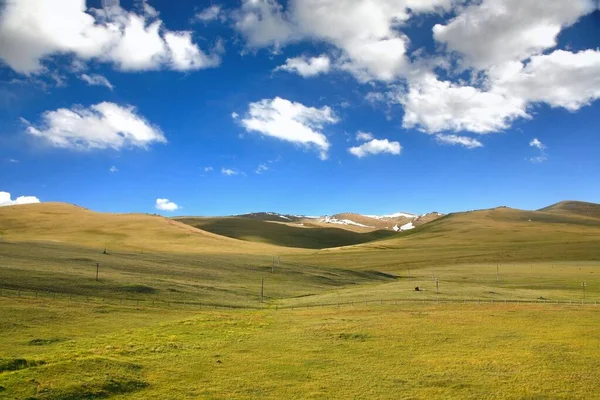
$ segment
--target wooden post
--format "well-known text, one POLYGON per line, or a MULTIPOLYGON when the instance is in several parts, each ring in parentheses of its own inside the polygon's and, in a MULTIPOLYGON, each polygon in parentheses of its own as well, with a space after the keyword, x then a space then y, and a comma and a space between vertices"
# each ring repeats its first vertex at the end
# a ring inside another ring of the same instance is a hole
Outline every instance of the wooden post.
POLYGON ((263 303, 264 299, 264 278, 261 278, 261 288, 260 299, 260 303, 263 303))
POLYGON ((96 271, 96 281, 100 280, 99 279, 99 263, 97 263, 96 268, 97 266, 96 271))
POLYGON ((436 293, 440 294, 439 293, 439 280, 440 279, 436 278, 436 293))
POLYGON ((582 287, 583 295, 583 299, 587 298, 586 297, 585 289, 586 285, 586 283, 584 282, 581 283, 582 287))
POLYGON ((274 273, 275 263, 275 256, 273 256, 272 265, 272 274, 274 273))
POLYGON ((496 278, 497 278, 496 280, 497 284, 499 281, 499 265, 497 262, 497 269, 496 273, 497 271, 496 278))

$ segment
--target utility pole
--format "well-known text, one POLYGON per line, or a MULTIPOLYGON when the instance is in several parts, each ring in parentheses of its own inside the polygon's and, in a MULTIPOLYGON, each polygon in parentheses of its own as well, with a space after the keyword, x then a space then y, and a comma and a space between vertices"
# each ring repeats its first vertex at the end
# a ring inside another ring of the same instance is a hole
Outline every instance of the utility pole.
POLYGON ((264 278, 261 278, 261 290, 260 299, 260 303, 262 303, 264 302, 263 298, 264 300, 264 278))
POLYGON ((583 299, 587 298, 586 297, 585 289, 586 287, 586 282, 582 282, 581 284, 583 293, 583 299))
POLYGON ((436 293, 439 294, 439 279, 437 278, 435 279, 436 285, 436 293))
POLYGON ((96 281, 100 280, 99 279, 99 263, 97 263, 96 266, 96 281))

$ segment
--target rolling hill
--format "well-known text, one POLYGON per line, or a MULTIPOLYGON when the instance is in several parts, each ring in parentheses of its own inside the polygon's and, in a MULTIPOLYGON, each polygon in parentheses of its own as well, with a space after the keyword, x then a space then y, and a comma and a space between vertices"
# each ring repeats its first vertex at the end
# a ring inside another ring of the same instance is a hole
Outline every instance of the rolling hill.
POLYGON ((516 260, 547 261, 552 260, 600 260, 600 219, 575 214, 540 211, 526 211, 502 207, 491 209, 449 214, 434 221, 410 231, 400 233, 395 237, 384 240, 341 248, 324 250, 316 254, 298 256, 298 260, 312 264, 353 266, 359 269, 375 269, 386 272, 393 273, 406 266, 441 265, 464 263, 484 263, 509 262, 516 260))
POLYGON ((574 201, 563 201, 541 209, 538 211, 553 213, 570 214, 574 214, 582 216, 596 218, 600 218, 600 204, 586 202, 574 201))
POLYGON ((329 227, 310 227, 294 224, 277 223, 266 220, 238 217, 220 217, 212 218, 185 217, 176 219, 176 221, 219 235, 251 242, 264 243, 280 246, 313 249, 320 249, 358 244, 394 237, 396 233, 391 231, 379 230, 361 233, 339 228, 329 227))
POLYGON ((235 252, 252 253, 270 251, 275 248, 266 244, 251 243, 214 234, 161 216, 148 214, 122 214, 100 213, 66 203, 41 203, 0 207, 0 233, 6 241, 39 241, 87 246, 102 249, 106 246, 109 249, 147 250, 177 252, 201 252, 224 253, 235 252))

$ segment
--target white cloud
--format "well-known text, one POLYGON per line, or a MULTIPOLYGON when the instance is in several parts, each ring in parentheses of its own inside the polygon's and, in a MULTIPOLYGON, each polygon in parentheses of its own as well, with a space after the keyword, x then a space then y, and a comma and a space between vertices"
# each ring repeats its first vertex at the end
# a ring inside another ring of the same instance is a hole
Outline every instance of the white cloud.
POLYGON ((239 116, 239 114, 235 112, 232 112, 231 115, 232 119, 234 119, 234 120, 238 118, 239 116))
POLYGON ((368 141, 374 139, 374 136, 370 133, 366 132, 358 131, 356 135, 356 140, 361 141, 368 141))
POLYGON ((170 212, 178 210, 180 207, 175 203, 165 198, 157 198, 156 200, 155 207, 157 210, 170 212))
POLYGON ((338 122, 338 118, 329 106, 319 108, 307 107, 302 104, 277 97, 273 99, 265 99, 250 104, 248 113, 239 123, 249 132, 257 132, 265 135, 301 145, 315 148, 319 151, 321 159, 326 159, 330 144, 326 137, 321 131, 325 124, 334 124, 338 122))
POLYGON ((548 158, 546 152, 547 146, 542 143, 538 138, 534 138, 529 142, 529 146, 532 147, 537 148, 539 151, 539 155, 534 157, 529 158, 528 160, 533 163, 541 163, 547 160, 548 158))
POLYGON ((365 100, 373 105, 384 102, 388 99, 387 98, 385 94, 380 92, 368 92, 365 96, 365 100))
POLYGON ((546 103, 553 107, 563 107, 570 111, 576 111, 580 108, 600 98, 600 50, 588 50, 575 53, 562 50, 557 50, 549 54, 535 56, 525 65, 519 62, 513 62, 491 70, 490 77, 494 89, 509 96, 520 97, 531 103, 546 103))
POLYGON ((440 7, 449 9, 452 0, 379 0, 357 1, 322 0, 290 0, 286 10, 275 0, 245 0, 235 16, 237 29, 245 36, 248 46, 255 48, 272 46, 276 49, 290 42, 305 39, 319 40, 337 47, 341 52, 341 56, 337 63, 337 67, 350 72, 363 82, 373 79, 390 81, 402 75, 406 70, 408 62, 406 54, 409 39, 396 28, 409 19, 411 15, 433 11, 440 7))
POLYGON ((111 173, 115 173, 119 171, 119 169, 115 166, 111 166, 109 169, 109 170, 111 173))
POLYGON ((483 147, 483 144, 479 141, 475 139, 469 137, 453 135, 437 134, 436 139, 439 143, 443 144, 454 145, 460 145, 465 147, 469 149, 475 149, 473 148, 483 147))
POLYGON ((204 172, 212 172, 214 170, 212 166, 206 166, 208 167, 204 167, 204 172))
POLYGON ((541 150, 545 149, 546 148, 544 144, 536 138, 534 138, 529 144, 530 147, 535 147, 541 150))
POLYGON ((255 48, 273 46, 277 49, 283 44, 285 44, 297 37, 294 27, 287 21, 283 11, 283 7, 275 0, 243 0, 242 6, 233 15, 235 22, 234 27, 244 35, 249 46, 255 48))
POLYGON ((12 158, 7 161, 10 163, 19 163, 19 160, 16 159, 12 159, 12 158))
POLYGON ((135 108, 130 106, 122 107, 114 103, 104 102, 85 108, 77 105, 71 109, 60 108, 54 111, 47 111, 42 116, 42 125, 36 126, 23 119, 22 120, 27 126, 26 132, 31 135, 43 138, 55 147, 68 148, 79 150, 102 149, 111 148, 117 150, 127 147, 135 147, 146 148, 153 143, 165 143, 166 139, 159 128, 149 123, 141 116, 137 114, 135 108))
POLYGON ((402 147, 399 142, 394 141, 390 141, 387 139, 378 140, 380 139, 373 139, 358 146, 349 148, 348 151, 352 154, 360 158, 370 155, 374 155, 386 153, 394 155, 400 155, 402 147))
POLYGON ((256 174, 261 174, 269 170, 269 168, 266 164, 262 163, 261 162, 255 171, 256 174))
POLYGON ((219 50, 215 52, 211 55, 207 55, 200 50, 192 41, 191 32, 169 32, 165 33, 164 38, 171 54, 171 68, 175 70, 186 71, 219 66, 221 59, 218 54, 219 50))
POLYGON ((518 98, 508 97, 503 94, 492 91, 485 91, 472 86, 461 86, 448 81, 440 81, 432 74, 425 74, 424 76, 409 83, 409 89, 407 93, 401 93, 398 100, 405 108, 403 123, 404 128, 411 128, 415 127, 427 133, 436 133, 444 131, 468 131, 478 133, 486 133, 495 132, 508 128, 513 120, 527 117, 525 100, 518 98))
POLYGON ((197 21, 201 22, 206 23, 219 19, 224 20, 221 8, 219 5, 212 5, 196 13, 193 18, 193 21, 197 21))
POLYGON ((239 174, 239 172, 233 169, 223 167, 221 170, 221 172, 223 175, 230 176, 234 176, 239 174))
POLYGON ((90 85, 97 86, 104 86, 108 88, 112 91, 114 87, 109 81, 107 78, 101 75, 97 74, 93 74, 89 75, 87 74, 83 74, 80 76, 80 80, 81 79, 90 85))
POLYGON ((486 0, 469 6, 459 11, 458 15, 445 25, 439 24, 433 27, 434 39, 445 44, 449 49, 462 54, 465 65, 483 69, 508 61, 525 59, 532 55, 539 54, 546 49, 555 47, 557 37, 562 29, 573 24, 582 16, 594 11, 595 7, 592 0, 486 0))
POLYGON ((532 105, 543 103, 555 107, 561 107, 573 112, 600 98, 600 50, 586 50, 575 53, 562 50, 557 50, 548 54, 531 57, 526 64, 518 61, 506 63, 490 68, 485 75, 482 87, 455 84, 449 81, 441 81, 430 72, 409 81, 408 91, 398 93, 396 100, 406 108, 403 123, 404 128, 417 128, 428 133, 467 131, 477 133, 489 133, 501 131, 510 127, 513 121, 520 118, 532 118, 528 110, 532 105))
POLYGON ((218 62, 218 54, 206 55, 191 40, 189 33, 168 31, 163 25, 155 9, 143 2, 143 14, 141 15, 121 9, 117 2, 102 9, 87 9, 85 0, 62 0, 57 2, 42 0, 21 0, 7 2, 0 17, 0 59, 18 73, 28 74, 45 72, 42 62, 52 55, 70 54, 81 60, 95 59, 101 61, 113 63, 123 70, 132 71, 172 68, 177 70, 214 67, 218 62))
POLYGON ((330 68, 330 58, 326 55, 320 55, 322 56, 308 58, 304 56, 293 58, 288 58, 285 64, 280 66, 275 69, 277 71, 286 71, 292 73, 296 73, 306 78, 309 77, 313 77, 320 74, 329 72, 330 68))
POLYGON ((37 197, 31 196, 22 196, 18 197, 14 200, 11 199, 11 194, 8 192, 0 191, 0 207, 5 206, 24 204, 40 203, 40 201, 37 197))
POLYGON ((151 18, 156 18, 158 17, 160 13, 153 7, 148 4, 147 0, 142 0, 142 7, 145 15, 146 15, 151 18))

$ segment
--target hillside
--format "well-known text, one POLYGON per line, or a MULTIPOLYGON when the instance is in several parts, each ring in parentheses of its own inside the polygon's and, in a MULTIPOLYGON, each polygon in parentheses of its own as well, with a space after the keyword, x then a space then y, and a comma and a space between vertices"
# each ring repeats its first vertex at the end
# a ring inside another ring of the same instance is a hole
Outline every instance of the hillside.
POLYGON ((145 214, 122 214, 100 213, 65 203, 41 203, 0 207, 0 233, 6 241, 42 241, 58 243, 80 245, 102 249, 106 246, 109 250, 114 249, 145 250, 179 252, 212 252, 216 253, 241 252, 251 253, 264 251, 265 245, 253 244, 213 234, 161 216, 145 214))
POLYGON ((359 244, 392 237, 396 235, 395 232, 381 230, 361 233, 339 228, 327 227, 311 227, 295 226, 291 224, 277 223, 256 219, 236 217, 199 218, 189 217, 175 219, 182 223, 219 235, 251 242, 266 243, 279 246, 316 249, 320 249, 359 244))
POLYGON ((299 260, 315 264, 330 265, 351 265, 360 269, 377 269, 392 273, 407 265, 415 266, 481 262, 509 262, 513 260, 531 260, 535 261, 558 260, 600 260, 600 219, 571 214, 536 211, 525 211, 501 207, 492 209, 450 214, 410 231, 399 233, 395 238, 338 249, 332 249, 312 255, 299 256, 299 260))
POLYGON ((576 201, 563 201, 552 205, 538 210, 543 212, 558 213, 565 213, 574 214, 582 216, 596 218, 600 218, 600 204, 586 202, 576 201))

